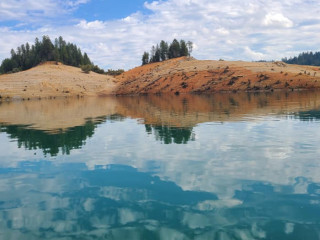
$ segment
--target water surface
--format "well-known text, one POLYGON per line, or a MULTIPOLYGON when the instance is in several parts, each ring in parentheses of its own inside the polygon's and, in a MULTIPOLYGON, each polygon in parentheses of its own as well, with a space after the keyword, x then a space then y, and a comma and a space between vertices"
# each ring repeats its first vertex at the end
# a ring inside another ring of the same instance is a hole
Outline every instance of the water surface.
POLYGON ((70 99, 0 103, 0 239, 227 239, 320 239, 320 148, 320 94, 316 92, 294 92, 290 93, 246 94, 219 94, 208 96, 195 96, 189 95, 70 99))

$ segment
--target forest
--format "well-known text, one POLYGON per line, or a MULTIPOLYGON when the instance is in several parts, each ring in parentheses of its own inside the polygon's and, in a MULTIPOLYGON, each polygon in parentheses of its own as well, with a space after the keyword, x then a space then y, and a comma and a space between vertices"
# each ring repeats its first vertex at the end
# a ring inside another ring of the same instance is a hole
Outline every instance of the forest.
POLYGON ((320 66, 320 52, 303 52, 299 54, 300 55, 287 59, 289 58, 283 58, 282 61, 289 64, 307 65, 318 66, 320 66))
POLYGON ((36 37, 34 45, 30 45, 29 43, 23 44, 15 50, 13 48, 11 51, 11 58, 7 58, 3 60, 0 69, 0 73, 11 73, 26 70, 36 66, 41 62, 52 61, 62 62, 64 64, 72 66, 78 67, 82 65, 93 65, 86 53, 83 54, 79 48, 74 44, 65 41, 61 36, 55 39, 54 45, 48 36, 43 36, 41 41, 36 37))
POLYGON ((150 63, 159 62, 174 58, 176 58, 184 56, 190 56, 192 52, 193 48, 193 43, 190 41, 186 42, 185 40, 180 40, 174 39, 171 44, 169 44, 163 40, 158 44, 156 46, 152 46, 150 53, 148 52, 144 52, 142 58, 142 65, 144 65, 150 63))

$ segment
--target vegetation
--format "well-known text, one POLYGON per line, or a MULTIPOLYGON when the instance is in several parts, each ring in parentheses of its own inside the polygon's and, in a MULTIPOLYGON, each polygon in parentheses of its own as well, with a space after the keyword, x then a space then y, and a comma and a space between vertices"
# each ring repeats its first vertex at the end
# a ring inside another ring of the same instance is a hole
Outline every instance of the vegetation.
POLYGON ((92 69, 92 65, 88 64, 84 65, 83 66, 82 64, 81 69, 83 72, 88 74, 92 69))
POLYGON ((17 50, 11 49, 11 58, 4 59, 0 67, 0 73, 11 73, 29 69, 37 65, 42 62, 49 61, 58 61, 64 64, 72 66, 78 67, 82 65, 93 65, 86 53, 82 54, 81 50, 74 44, 65 42, 62 37, 56 38, 53 44, 48 36, 43 36, 41 42, 37 37, 33 46, 28 43, 24 44, 17 48, 17 50))
POLYGON ((124 73, 124 69, 120 69, 116 70, 108 69, 108 71, 104 73, 107 75, 115 76, 120 75, 123 73, 124 73))
POLYGON ((193 48, 193 43, 190 41, 186 42, 185 40, 180 40, 174 39, 170 45, 166 42, 163 40, 158 44, 156 46, 152 46, 150 53, 146 52, 143 53, 142 58, 142 65, 144 65, 150 63, 159 62, 174 58, 176 58, 184 56, 190 56, 192 52, 193 48))
POLYGON ((13 73, 29 69, 36 66, 40 63, 48 61, 52 61, 61 62, 64 64, 81 68, 84 73, 88 73, 91 71, 101 74, 111 75, 114 76, 122 74, 125 71, 122 69, 115 70, 109 69, 106 73, 104 70, 93 64, 86 53, 82 54, 81 50, 74 44, 65 42, 62 37, 56 38, 53 44, 48 36, 43 36, 41 42, 37 37, 35 40, 35 44, 31 45, 28 43, 24 44, 17 48, 17 50, 11 49, 11 58, 4 59, 0 67, 0 74, 5 73, 13 73))
POLYGON ((85 73, 89 73, 91 71, 101 74, 109 75, 112 76, 116 76, 121 75, 124 71, 124 69, 112 70, 114 69, 108 69, 108 71, 104 71, 104 70, 99 68, 97 65, 92 65, 89 64, 85 65, 81 65, 81 70, 85 73))
POLYGON ((287 59, 287 58, 282 59, 283 62, 290 64, 306 65, 319 66, 320 66, 320 52, 314 52, 316 53, 310 52, 304 52, 295 57, 291 58, 287 59))

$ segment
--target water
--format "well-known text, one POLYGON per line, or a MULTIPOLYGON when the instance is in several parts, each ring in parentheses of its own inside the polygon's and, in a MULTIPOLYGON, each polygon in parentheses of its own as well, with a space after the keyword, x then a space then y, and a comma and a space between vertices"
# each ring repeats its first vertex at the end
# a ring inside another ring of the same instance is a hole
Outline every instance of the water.
POLYGON ((0 103, 0 239, 194 239, 242 239, 299 239, 313 240, 320 239, 320 92, 294 92, 290 93, 256 94, 219 94, 211 96, 159 96, 69 99, 60 100, 0 103))

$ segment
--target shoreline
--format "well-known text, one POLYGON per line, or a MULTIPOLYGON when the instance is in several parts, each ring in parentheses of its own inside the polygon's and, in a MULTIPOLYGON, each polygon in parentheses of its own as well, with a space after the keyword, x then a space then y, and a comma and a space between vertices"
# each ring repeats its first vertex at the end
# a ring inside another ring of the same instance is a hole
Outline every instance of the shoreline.
POLYGON ((181 97, 190 95, 193 96, 210 96, 222 94, 221 95, 227 94, 225 95, 238 94, 255 94, 259 95, 260 94, 293 93, 304 92, 309 93, 318 92, 318 90, 320 94, 320 88, 313 89, 277 89, 272 91, 268 90, 252 91, 228 91, 206 92, 201 92, 179 93, 180 94, 172 93, 154 93, 132 94, 120 94, 98 95, 86 95, 76 96, 72 95, 68 96, 46 97, 23 98, 19 97, 14 97, 10 98, 8 97, 4 98, 0 96, 0 103, 20 102, 39 101, 45 100, 43 101, 54 100, 63 100, 63 99, 67 100, 82 99, 99 98, 120 97, 118 98, 127 97, 147 97, 153 96, 160 97, 158 96, 171 97, 175 96, 177 97, 181 96, 181 97))
POLYGON ((0 75, 0 102, 11 101, 25 101, 37 99, 78 98, 89 96, 127 96, 174 94, 178 95, 187 93, 196 95, 207 94, 244 92, 251 93, 258 93, 280 91, 290 92, 295 91, 315 91, 320 90, 320 68, 313 66, 290 65, 279 62, 252 62, 230 61, 198 60, 183 57, 162 62, 149 64, 131 69, 116 77, 99 74, 91 72, 87 74, 82 72, 80 68, 72 67, 61 64, 46 63, 22 72, 0 75))

